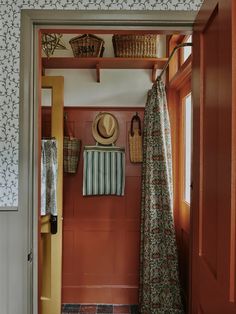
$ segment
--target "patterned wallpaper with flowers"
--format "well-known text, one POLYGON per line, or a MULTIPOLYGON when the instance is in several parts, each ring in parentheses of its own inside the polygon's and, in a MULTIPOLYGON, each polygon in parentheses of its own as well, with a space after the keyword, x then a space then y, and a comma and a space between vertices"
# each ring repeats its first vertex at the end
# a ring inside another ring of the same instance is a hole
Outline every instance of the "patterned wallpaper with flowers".
POLYGON ((9 206, 18 206, 18 121, 19 115, 18 111, 19 107, 19 61, 20 21, 20 13, 21 9, 55 9, 104 10, 108 9, 113 10, 198 10, 203 0, 69 0, 0 0, 0 207, 9 206))

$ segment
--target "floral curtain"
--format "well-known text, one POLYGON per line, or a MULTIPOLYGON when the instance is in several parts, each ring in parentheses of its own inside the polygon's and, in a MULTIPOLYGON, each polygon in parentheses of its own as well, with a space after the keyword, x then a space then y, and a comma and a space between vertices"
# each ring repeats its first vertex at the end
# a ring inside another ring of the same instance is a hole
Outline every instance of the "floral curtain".
POLYGON ((172 207, 172 164, 171 145, 170 126, 165 91, 165 87, 162 81, 158 80, 149 91, 144 116, 144 131, 142 181, 141 233, 141 251, 140 286, 140 310, 141 314, 165 314, 184 313, 182 304, 178 272, 178 267, 176 243, 172 207))

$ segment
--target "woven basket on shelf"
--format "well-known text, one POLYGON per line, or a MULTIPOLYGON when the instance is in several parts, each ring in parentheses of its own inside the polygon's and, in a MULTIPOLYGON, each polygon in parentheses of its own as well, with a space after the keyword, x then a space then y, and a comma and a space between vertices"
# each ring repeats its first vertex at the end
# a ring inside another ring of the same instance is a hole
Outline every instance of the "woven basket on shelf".
POLYGON ((149 57, 147 58, 157 57, 157 53, 158 35, 154 35, 150 34, 140 35, 129 34, 125 35, 113 35, 113 38, 112 38, 115 56, 116 57, 141 57, 139 58, 149 57))
POLYGON ((72 38, 69 42, 72 48, 73 53, 75 57, 102 57, 104 49, 104 40, 94 35, 90 34, 86 34, 72 38))

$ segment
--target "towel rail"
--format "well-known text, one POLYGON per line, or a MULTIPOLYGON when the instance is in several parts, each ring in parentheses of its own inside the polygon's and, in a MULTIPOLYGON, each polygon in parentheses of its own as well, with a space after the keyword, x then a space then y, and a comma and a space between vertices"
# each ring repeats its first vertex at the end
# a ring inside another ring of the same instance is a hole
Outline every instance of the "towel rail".
POLYGON ((191 47, 194 45, 191 43, 183 43, 179 44, 175 47, 174 48, 171 53, 161 72, 157 78, 156 81, 161 78, 167 69, 172 58, 174 56, 175 52, 181 48, 186 47, 191 47))

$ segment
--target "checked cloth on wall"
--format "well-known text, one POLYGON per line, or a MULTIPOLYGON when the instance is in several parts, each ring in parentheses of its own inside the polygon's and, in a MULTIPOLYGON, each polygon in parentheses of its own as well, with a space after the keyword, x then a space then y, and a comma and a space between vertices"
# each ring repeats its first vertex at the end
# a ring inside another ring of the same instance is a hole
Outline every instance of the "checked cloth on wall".
POLYGON ((125 179, 125 152, 124 148, 122 148, 111 146, 95 146, 85 146, 84 151, 83 186, 83 196, 94 195, 116 195, 120 196, 124 195, 125 179))

